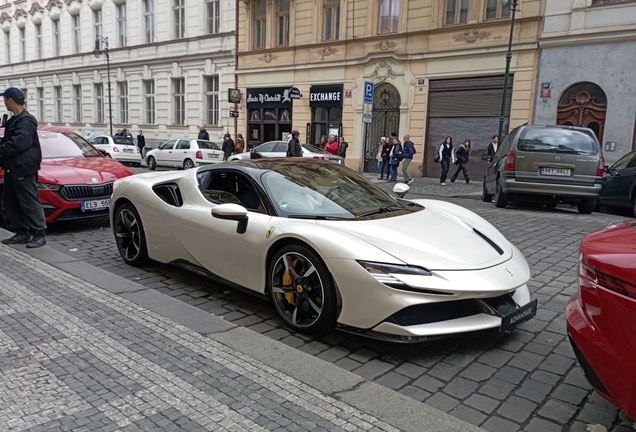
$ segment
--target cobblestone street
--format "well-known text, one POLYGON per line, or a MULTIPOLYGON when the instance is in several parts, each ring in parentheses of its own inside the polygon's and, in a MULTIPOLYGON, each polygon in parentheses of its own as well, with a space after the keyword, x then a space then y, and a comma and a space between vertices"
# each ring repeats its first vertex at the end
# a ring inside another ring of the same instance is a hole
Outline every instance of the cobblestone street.
MULTIPOLYGON (((531 266, 532 278, 529 284, 533 297, 540 299, 538 316, 507 337, 488 332, 441 340, 424 344, 402 345, 375 341, 337 331, 315 338, 294 333, 285 327, 271 304, 174 267, 158 264, 139 269, 124 265, 118 254, 106 219, 52 225, 49 230, 49 243, 54 249, 168 295, 238 325, 243 326, 324 360, 478 426, 493 432, 522 431, 586 431, 589 424, 599 424, 614 432, 633 430, 630 423, 620 417, 617 409, 592 392, 578 366, 566 336, 564 310, 569 297, 577 288, 576 270, 579 244, 584 236, 597 228, 626 219, 619 215, 596 213, 585 216, 567 208, 552 210, 535 207, 499 209, 475 199, 444 198, 473 210, 491 222, 522 251, 531 266)), ((414 198, 440 186, 433 183, 418 187, 419 178, 409 197, 414 198)), ((467 190, 460 195, 475 195, 482 185, 452 185, 467 190)))

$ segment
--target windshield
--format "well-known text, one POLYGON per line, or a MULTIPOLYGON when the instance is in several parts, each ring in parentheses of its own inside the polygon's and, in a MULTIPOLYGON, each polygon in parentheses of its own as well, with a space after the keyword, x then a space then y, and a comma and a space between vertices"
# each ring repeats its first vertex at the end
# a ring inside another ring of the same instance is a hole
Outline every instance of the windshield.
POLYGON ((208 141, 197 140, 198 145, 200 149, 220 150, 220 149, 216 143, 208 141))
POLYGON ((125 145, 134 145, 132 141, 130 139, 123 137, 112 137, 114 144, 125 145))
POLYGON ((579 130, 564 129, 558 128, 530 128, 522 131, 517 147, 519 151, 530 152, 575 154, 584 155, 596 155, 599 151, 599 147, 595 139, 592 135, 579 130))
POLYGON ((279 214, 284 217, 317 218, 342 218, 349 219, 368 216, 379 213, 386 213, 394 211, 415 211, 410 208, 404 208, 395 200, 363 177, 350 170, 335 164, 331 165, 323 164, 305 164, 280 166, 264 174, 262 179, 270 197, 279 214))
POLYGON ((43 132, 38 132, 38 135, 42 151, 42 158, 47 159, 77 158, 86 157, 102 157, 98 151, 78 135, 71 133, 43 132))
POLYGON ((318 147, 313 145, 307 144, 303 144, 302 147, 307 150, 313 153, 322 154, 326 154, 328 155, 329 153, 318 147))

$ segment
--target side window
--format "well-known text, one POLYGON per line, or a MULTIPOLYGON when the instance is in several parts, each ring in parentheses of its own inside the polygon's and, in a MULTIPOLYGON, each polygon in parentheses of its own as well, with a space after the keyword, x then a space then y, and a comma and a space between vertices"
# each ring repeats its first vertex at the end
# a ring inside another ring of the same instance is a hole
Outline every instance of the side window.
POLYGON ((160 145, 158 149, 163 150, 167 150, 172 149, 177 141, 178 140, 172 140, 160 145))
POLYGON ((280 142, 276 144, 273 151, 276 152, 284 152, 286 153, 288 146, 288 144, 283 142, 280 142))
POLYGON ((631 168, 636 166, 636 153, 631 153, 624 156, 615 163, 610 167, 614 170, 622 170, 627 168, 631 168))
POLYGON ((627 166, 627 168, 636 168, 636 152, 635 154, 634 152, 633 157, 627 166))
POLYGON ((99 137, 95 138, 92 142, 94 144, 100 144, 104 143, 104 138, 99 137))
POLYGON ((266 213, 265 209, 259 196, 251 181, 242 174, 233 172, 211 172, 209 181, 202 191, 205 198, 209 201, 215 204, 223 204, 230 203, 240 205, 253 212, 266 213))
POLYGON ((274 142, 268 142, 270 143, 265 143, 261 145, 256 148, 256 151, 261 152, 272 152, 276 143, 274 142))
POLYGON ((190 149, 190 141, 186 140, 179 140, 177 145, 176 149, 181 149, 186 150, 190 149))
POLYGON ((498 147, 496 155, 499 157, 502 157, 502 155, 506 154, 511 150, 512 144, 520 129, 520 127, 517 127, 510 132, 504 139, 502 143, 498 147))

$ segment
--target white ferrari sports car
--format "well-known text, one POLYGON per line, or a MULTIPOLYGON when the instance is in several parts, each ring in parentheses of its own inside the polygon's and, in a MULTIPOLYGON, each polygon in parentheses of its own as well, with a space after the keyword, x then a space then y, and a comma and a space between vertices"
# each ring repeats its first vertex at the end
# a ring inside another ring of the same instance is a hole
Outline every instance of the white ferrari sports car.
POLYGON ((486 329, 508 332, 536 315, 537 300, 531 300, 526 284, 530 276, 528 264, 518 249, 485 220, 460 206, 437 200, 408 200, 392 197, 353 170, 325 161, 296 158, 288 159, 260 159, 218 164, 191 170, 141 174, 116 181, 109 213, 118 249, 125 262, 137 266, 149 259, 179 266, 264 296, 270 296, 275 308, 288 325, 298 331, 320 333, 337 326, 343 330, 382 339, 409 342, 486 329))

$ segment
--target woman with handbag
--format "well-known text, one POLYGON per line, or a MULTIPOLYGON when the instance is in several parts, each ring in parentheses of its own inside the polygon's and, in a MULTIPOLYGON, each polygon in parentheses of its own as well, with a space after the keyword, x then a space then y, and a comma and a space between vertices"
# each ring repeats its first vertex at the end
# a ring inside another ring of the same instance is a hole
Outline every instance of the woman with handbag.
POLYGON ((384 179, 384 175, 386 172, 386 179, 389 180, 390 168, 390 160, 392 145, 389 139, 385 139, 383 145, 381 154, 382 162, 382 168, 380 172, 381 174, 379 179, 382 180, 384 179))
POLYGON ((440 147, 438 152, 437 161, 438 157, 441 164, 441 172, 440 183, 442 186, 446 186, 446 180, 450 167, 451 163, 455 163, 455 154, 453 148, 452 141, 452 137, 448 136, 440 147))
POLYGON ((471 144, 470 140, 466 139, 464 143, 460 146, 456 152, 456 159, 455 163, 458 167, 455 173, 451 178, 451 182, 454 183, 456 180, 460 172, 461 171, 467 184, 473 183, 469 178, 467 170, 465 166, 468 163, 469 159, 471 144))

